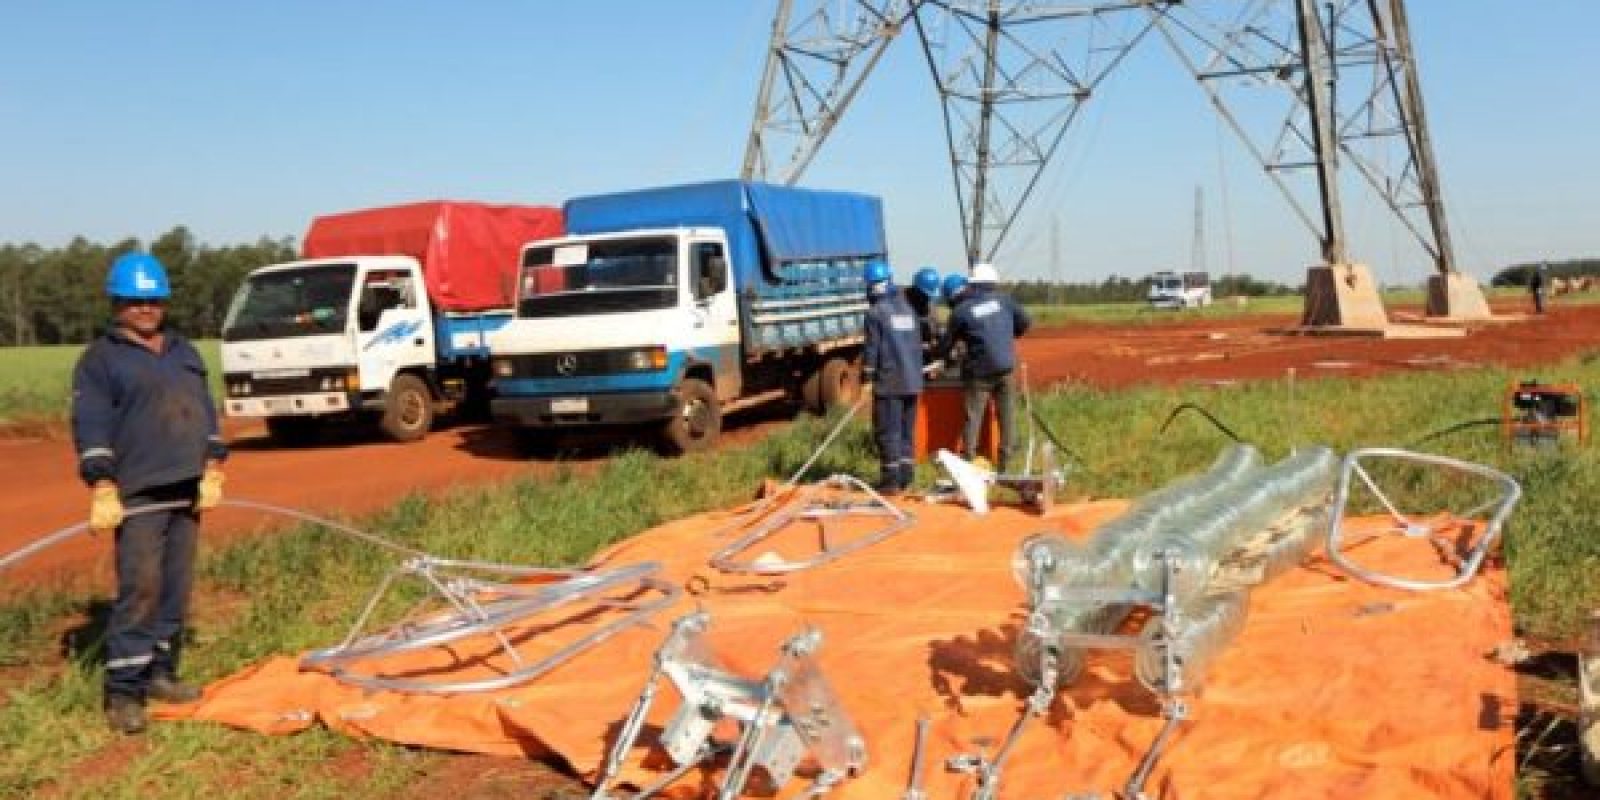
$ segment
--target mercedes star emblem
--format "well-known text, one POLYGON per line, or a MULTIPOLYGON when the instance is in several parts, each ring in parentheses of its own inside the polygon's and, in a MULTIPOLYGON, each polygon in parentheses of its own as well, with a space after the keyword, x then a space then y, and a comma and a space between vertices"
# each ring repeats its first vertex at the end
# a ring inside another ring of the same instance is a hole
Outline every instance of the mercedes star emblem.
POLYGON ((561 375, 571 375, 577 370, 577 359, 575 355, 571 354, 564 354, 557 357, 555 364, 556 370, 561 375))

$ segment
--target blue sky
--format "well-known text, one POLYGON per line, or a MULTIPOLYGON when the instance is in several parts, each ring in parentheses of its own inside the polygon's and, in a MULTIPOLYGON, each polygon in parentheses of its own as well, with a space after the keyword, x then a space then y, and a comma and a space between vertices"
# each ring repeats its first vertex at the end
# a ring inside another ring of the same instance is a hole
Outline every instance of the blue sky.
MULTIPOLYGON (((524 0, 520 2, 23 2, 0 4, 0 241, 59 245, 78 233, 97 240, 155 236, 180 223, 212 245, 301 233, 317 213, 432 198, 551 204, 581 194, 737 175, 774 6, 769 0, 524 0)), ((1587 83, 1600 73, 1592 32, 1600 29, 1600 4, 1589 0, 1412 0, 1410 14, 1461 267, 1482 277, 1513 261, 1600 255, 1600 158, 1594 153, 1600 102, 1587 83)), ((1318 253, 1313 240, 1204 103, 1200 91, 1164 48, 1150 41, 1086 109, 998 261, 1007 276, 1094 280, 1189 264, 1195 186, 1206 191, 1207 266, 1297 282, 1318 253)), ((936 97, 913 36, 901 38, 808 172, 805 183, 882 195, 897 272, 961 262, 961 238, 936 97)), ((1428 273, 1423 255, 1386 217, 1356 202, 1348 213, 1352 249, 1389 283, 1414 283, 1428 273)))

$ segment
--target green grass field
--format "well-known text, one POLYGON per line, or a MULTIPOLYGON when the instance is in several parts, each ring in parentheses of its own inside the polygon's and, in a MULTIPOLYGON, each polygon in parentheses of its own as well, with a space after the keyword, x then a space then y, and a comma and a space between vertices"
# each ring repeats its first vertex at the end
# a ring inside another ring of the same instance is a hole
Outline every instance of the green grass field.
MULTIPOLYGON (((316 732, 290 737, 263 737, 203 724, 157 725, 136 748, 118 747, 99 714, 99 645, 92 633, 77 636, 64 663, 58 654, 64 633, 104 608, 106 598, 32 594, 0 606, 0 686, 10 686, 0 710, 0 797, 49 791, 60 797, 213 796, 274 798, 382 797, 438 767, 444 756, 316 732), (84 784, 73 780, 110 749, 127 762, 84 784), (354 760, 362 770, 339 769, 354 760)), ((1461 420, 1493 416, 1509 372, 1478 371, 1300 383, 1293 402, 1282 384, 1111 392, 1075 389, 1035 396, 1041 413, 1087 464, 1072 476, 1076 488, 1096 496, 1134 496, 1208 464, 1226 440, 1196 417, 1180 418, 1164 436, 1157 430, 1171 408, 1184 401, 1201 404, 1276 458, 1296 443, 1321 442, 1343 449, 1364 445, 1402 445, 1461 420)), ((638 451, 612 459, 591 475, 565 470, 548 479, 462 492, 439 499, 410 498, 362 525, 437 554, 544 565, 578 565, 597 549, 673 518, 746 500, 764 477, 787 476, 803 462, 829 425, 807 418, 753 446, 672 461, 638 451)), ((318 530, 304 529, 203 551, 188 671, 199 680, 213 680, 269 655, 292 653, 335 640, 389 561, 371 548, 318 530)), ((1591 534, 1591 498, 1600 496, 1600 455, 1592 448, 1504 449, 1495 428, 1487 426, 1436 439, 1426 449, 1495 465, 1517 476, 1527 491, 1506 539, 1515 620, 1523 635, 1562 640, 1573 635, 1587 610, 1600 604, 1600 538, 1591 534)), ((873 475, 872 445, 865 425, 858 423, 813 467, 812 478, 842 471, 873 475)), ((1600 360, 1587 357, 1544 370, 1547 379, 1600 383, 1600 360)), ((1543 796, 1540 787, 1566 785, 1572 778, 1524 770, 1522 796, 1543 796)))
MULTIPOLYGON (((0 347, 0 426, 59 422, 65 419, 69 410, 73 367, 84 347, 77 345, 28 347, 0 347)), ((220 396, 221 390, 220 346, 218 340, 202 340, 194 343, 208 365, 213 395, 220 396)))

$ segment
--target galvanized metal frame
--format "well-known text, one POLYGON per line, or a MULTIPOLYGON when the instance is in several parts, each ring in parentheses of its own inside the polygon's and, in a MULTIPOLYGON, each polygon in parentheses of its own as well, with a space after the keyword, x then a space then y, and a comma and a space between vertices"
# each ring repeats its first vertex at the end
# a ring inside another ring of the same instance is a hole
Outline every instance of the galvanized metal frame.
POLYGON ((750 525, 744 533, 711 555, 710 566, 725 573, 763 575, 789 574, 827 564, 882 541, 908 528, 915 523, 915 516, 897 507, 857 477, 843 474, 836 474, 820 482, 796 488, 789 498, 776 501, 782 505, 760 504, 741 517, 734 530, 750 525), (764 558, 740 560, 738 556, 799 521, 816 523, 820 542, 819 551, 815 556, 793 560, 764 558), (884 526, 837 545, 830 542, 827 532, 828 521, 845 517, 886 519, 884 526), (865 495, 866 501, 841 501, 836 498, 840 492, 865 495))
POLYGON ((821 769, 803 796, 818 797, 866 766, 866 744, 813 657, 821 642, 821 633, 811 628, 786 640, 774 665, 762 678, 745 678, 730 672, 715 655, 704 637, 712 619, 701 610, 679 619, 656 654, 653 669, 611 748, 596 781, 592 800, 626 797, 636 800, 653 796, 696 766, 706 765, 725 754, 729 756, 723 781, 716 794, 717 800, 731 800, 743 794, 757 766, 765 770, 775 792, 784 788, 802 759, 809 754, 821 769), (620 767, 636 744, 664 676, 683 701, 657 740, 675 767, 653 783, 628 796, 612 793, 620 767), (722 719, 736 723, 740 733, 732 742, 718 742, 714 730, 722 719))
POLYGON ((682 589, 651 577, 661 566, 653 561, 600 571, 531 568, 421 556, 407 559, 384 576, 341 644, 307 653, 300 662, 303 669, 327 672, 342 682, 370 689, 422 693, 466 693, 499 690, 535 679, 626 629, 644 624, 656 613, 674 603, 682 589), (515 667, 501 676, 468 680, 407 678, 356 669, 358 664, 446 644, 479 634, 493 637, 501 654, 515 667), (597 628, 541 659, 527 662, 514 641, 536 615, 575 608, 623 610, 624 617, 597 628), (399 621, 383 631, 367 633, 367 625, 390 588, 402 578, 416 578, 433 593, 399 621), (421 613, 431 602, 444 605, 421 613), (654 599, 638 603, 640 597, 654 593, 654 599), (525 583, 537 579, 557 579, 553 582, 525 583))
POLYGON ((1521 486, 1512 476, 1484 465, 1448 457, 1393 448, 1363 448, 1351 452, 1346 456, 1331 506, 1325 550, 1331 560, 1350 575, 1372 584, 1412 591, 1425 591, 1456 588, 1466 584, 1476 576, 1522 494, 1521 486), (1412 517, 1399 508, 1362 466, 1362 459, 1392 459, 1445 469, 1487 481, 1500 489, 1499 495, 1475 507, 1451 514, 1452 520, 1475 519, 1486 512, 1490 514, 1483 532, 1466 551, 1456 553, 1460 560, 1454 577, 1441 581, 1428 581, 1379 572, 1362 566, 1346 554, 1343 524, 1354 481, 1366 487, 1384 507, 1393 523, 1387 533, 1422 540, 1444 551, 1457 551, 1457 546, 1437 536, 1433 527, 1412 517))

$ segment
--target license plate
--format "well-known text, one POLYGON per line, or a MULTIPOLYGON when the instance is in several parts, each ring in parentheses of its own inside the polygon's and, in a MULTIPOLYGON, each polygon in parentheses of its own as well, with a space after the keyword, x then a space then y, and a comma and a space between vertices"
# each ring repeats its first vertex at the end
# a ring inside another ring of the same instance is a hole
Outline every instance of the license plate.
POLYGON ((552 414, 574 414, 587 413, 589 409, 589 403, 587 398, 557 398, 552 400, 550 405, 552 414))

